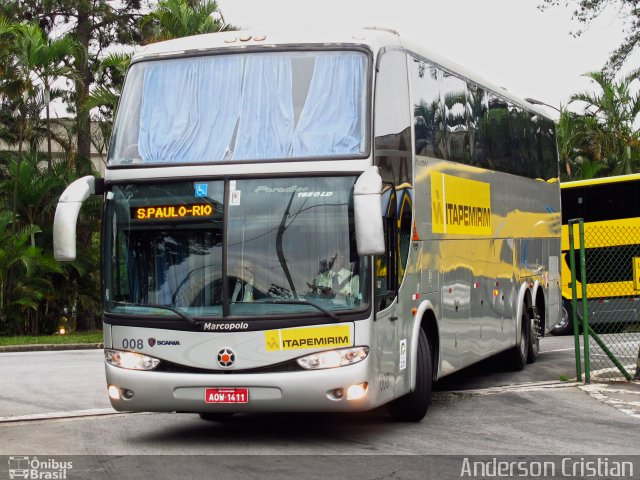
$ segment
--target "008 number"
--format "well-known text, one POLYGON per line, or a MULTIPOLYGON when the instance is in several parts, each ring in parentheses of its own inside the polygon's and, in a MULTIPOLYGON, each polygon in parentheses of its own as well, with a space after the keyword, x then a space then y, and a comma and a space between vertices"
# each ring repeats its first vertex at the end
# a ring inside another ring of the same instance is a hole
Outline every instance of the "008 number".
POLYGON ((141 339, 125 339, 127 338, 123 339, 122 344, 123 349, 137 349, 139 350, 143 348, 144 344, 143 340, 141 339))

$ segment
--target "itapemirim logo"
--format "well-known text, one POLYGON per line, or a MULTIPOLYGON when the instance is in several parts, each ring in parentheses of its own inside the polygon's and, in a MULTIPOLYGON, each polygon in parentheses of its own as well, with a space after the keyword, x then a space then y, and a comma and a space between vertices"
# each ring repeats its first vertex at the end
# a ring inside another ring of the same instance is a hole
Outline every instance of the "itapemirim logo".
POLYGON ((42 460, 37 457, 21 456, 10 456, 8 461, 9 475, 11 480, 18 478, 28 479, 49 480, 63 480, 67 479, 67 472, 73 468, 72 461, 59 461, 55 459, 49 458, 42 460))

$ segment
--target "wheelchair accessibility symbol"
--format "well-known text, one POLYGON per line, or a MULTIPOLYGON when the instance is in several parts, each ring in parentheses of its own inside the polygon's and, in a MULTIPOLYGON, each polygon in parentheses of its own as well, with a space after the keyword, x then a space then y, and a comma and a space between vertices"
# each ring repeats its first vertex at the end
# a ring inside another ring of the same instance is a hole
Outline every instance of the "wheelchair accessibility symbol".
POLYGON ((206 197, 208 193, 208 184, 204 183, 206 184, 195 184, 195 197, 206 197))

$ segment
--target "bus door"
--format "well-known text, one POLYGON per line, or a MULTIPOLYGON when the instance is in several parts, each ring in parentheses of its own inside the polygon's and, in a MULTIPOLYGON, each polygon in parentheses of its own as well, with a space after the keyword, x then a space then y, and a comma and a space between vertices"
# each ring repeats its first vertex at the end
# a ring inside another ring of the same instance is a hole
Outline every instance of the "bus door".
POLYGON ((382 198, 383 226, 385 234, 385 254, 375 257, 375 300, 374 349, 379 353, 379 386, 381 398, 393 398, 396 372, 396 354, 397 350, 396 331, 396 325, 398 318, 396 311, 397 301, 397 223, 397 213, 396 194, 393 185, 384 184, 382 198))

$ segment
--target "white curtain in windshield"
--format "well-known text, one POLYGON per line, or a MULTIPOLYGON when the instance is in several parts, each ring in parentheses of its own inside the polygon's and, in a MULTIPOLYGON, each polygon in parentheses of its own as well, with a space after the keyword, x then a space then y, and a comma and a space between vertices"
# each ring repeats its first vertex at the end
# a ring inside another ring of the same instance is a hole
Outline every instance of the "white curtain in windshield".
POLYGON ((308 96, 300 120, 296 129, 292 155, 296 157, 324 155, 355 154, 360 153, 363 134, 362 130, 361 93, 363 88, 364 62, 362 55, 339 55, 318 56, 308 96))
POLYGON ((294 124, 294 114, 292 96, 292 74, 290 58, 254 55, 247 58, 244 67, 245 72, 242 87, 242 99, 238 131, 233 154, 233 159, 260 159, 283 158, 288 156, 292 140, 294 124))
POLYGON ((113 143, 109 156, 109 165, 144 163, 203 163, 230 160, 253 160, 315 156, 355 155, 364 151, 365 55, 353 52, 283 53, 227 55, 188 59, 142 62, 133 66, 126 85, 121 108, 114 128, 113 143))
POLYGON ((140 119, 139 150, 144 163, 175 163, 202 162, 212 158, 223 158, 229 146, 237 121, 241 97, 242 62, 239 56, 222 56, 183 62, 160 62, 149 65, 145 71, 140 119))

